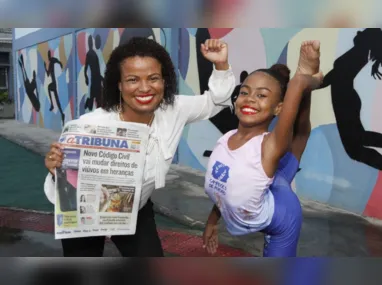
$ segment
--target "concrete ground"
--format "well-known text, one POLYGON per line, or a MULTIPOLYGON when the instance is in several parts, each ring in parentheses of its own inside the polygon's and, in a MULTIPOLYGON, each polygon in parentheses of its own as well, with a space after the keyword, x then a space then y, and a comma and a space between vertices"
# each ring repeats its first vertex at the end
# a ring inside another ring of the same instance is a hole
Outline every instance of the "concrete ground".
MULTIPOLYGON (((352 257, 382 257, 382 228, 377 221, 372 220, 323 205, 315 202, 301 200, 304 215, 304 219, 299 246, 299 256, 352 257)), ((157 212, 171 219, 177 224, 185 225, 194 235, 201 235, 204 223, 212 206, 203 189, 204 180, 203 173, 183 166, 173 165, 170 170, 165 188, 155 191, 152 197, 157 212)), ((13 120, 0 120, 0 136, 20 145, 36 153, 43 155, 49 150, 49 145, 59 137, 59 133, 31 125, 19 123, 13 120)), ((220 230, 220 242, 234 248, 238 248, 257 256, 261 255, 263 243, 263 234, 255 234, 242 237, 232 237, 225 230, 221 223, 220 230)), ((25 235, 34 235, 29 232, 24 232, 25 235)))
MULTIPOLYGON (((14 256, 23 257, 58 257, 62 256, 61 241, 54 239, 54 222, 53 213, 42 212, 4 207, 0 207, 0 257, 10 257, 14 256)), ((159 237, 161 241, 165 256, 170 257, 206 257, 208 255, 202 247, 202 240, 199 235, 199 231, 190 229, 186 227, 173 222, 167 218, 157 214, 156 219, 159 237)), ((219 248, 215 256, 222 257, 252 257, 249 253, 222 244, 219 248)), ((104 257, 120 257, 119 252, 113 243, 108 239, 106 239, 104 253, 104 257)))

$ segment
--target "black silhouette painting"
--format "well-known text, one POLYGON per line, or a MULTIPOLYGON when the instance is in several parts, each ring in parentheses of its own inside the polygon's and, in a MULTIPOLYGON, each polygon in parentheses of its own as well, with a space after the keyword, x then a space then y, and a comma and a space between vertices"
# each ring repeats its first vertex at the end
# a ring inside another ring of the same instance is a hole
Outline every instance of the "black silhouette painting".
MULTIPOLYGON (((150 38, 158 42, 159 39, 155 36, 154 31, 152 28, 127 28, 122 32, 119 45, 121 45, 128 42, 131 38, 136 37, 143 37, 150 38)), ((161 35, 163 35, 164 43, 162 43, 164 47, 167 47, 167 39, 165 31, 163 28, 160 28, 161 32, 161 35)))
POLYGON ((127 43, 131 38, 136 37, 142 37, 151 38, 156 41, 156 38, 153 29, 149 28, 127 28, 122 32, 119 45, 121 45, 127 43))
POLYGON ((29 79, 26 72, 25 68, 23 55, 21 55, 19 59, 19 64, 22 71, 23 80, 25 89, 25 91, 32 105, 36 112, 39 112, 40 108, 40 105, 38 92, 36 80, 36 71, 33 71, 33 77, 31 81, 29 79))
POLYGON ((47 76, 50 76, 52 81, 48 86, 48 93, 51 105, 49 110, 52 111, 54 108, 52 99, 51 95, 51 91, 54 94, 57 106, 58 107, 61 114, 62 121, 63 125, 65 121, 65 114, 63 113, 57 90, 56 76, 55 75, 54 66, 55 64, 59 64, 62 70, 63 66, 61 62, 56 58, 51 56, 51 51, 48 51, 48 54, 49 64, 47 69, 46 63, 44 63, 47 76))
POLYGON ((325 76, 322 88, 331 86, 332 103, 335 116, 340 137, 345 150, 351 159, 364 163, 374 168, 382 170, 382 157, 379 152, 368 147, 373 147, 382 148, 382 134, 371 131, 366 131, 361 121, 361 100, 357 92, 354 88, 354 80, 358 73, 365 67, 369 60, 374 61, 371 74, 375 79, 382 79, 382 74, 378 71, 382 61, 382 30, 377 28, 371 28, 358 32, 354 39, 354 47, 335 60, 332 70, 325 76))
MULTIPOLYGON (((84 75, 85 77, 85 82, 88 87, 89 83, 89 80, 87 72, 89 67, 91 73, 90 92, 90 97, 86 99, 85 105, 85 109, 93 110, 93 104, 95 99, 96 103, 96 107, 100 106, 101 102, 101 95, 103 79, 100 68, 99 59, 96 52, 93 48, 93 37, 89 34, 88 41, 88 45, 89 49, 86 55, 84 75)), ((95 48, 98 50, 101 46, 101 39, 98 34, 95 38, 95 48)))
MULTIPOLYGON (((213 64, 209 61, 205 59, 200 50, 200 45, 206 41, 206 40, 211 38, 210 34, 207 28, 199 28, 196 33, 196 48, 197 62, 199 77, 199 82, 200 90, 201 94, 208 90, 208 84, 209 78, 212 73, 213 69, 213 64)), ((230 108, 226 108, 213 117, 209 119, 219 130, 223 134, 238 127, 238 120, 234 112, 230 108)), ((236 96, 237 97, 236 93, 241 87, 237 87, 233 92, 231 99, 236 96)), ((242 74, 243 78, 245 75, 245 71, 242 74)))

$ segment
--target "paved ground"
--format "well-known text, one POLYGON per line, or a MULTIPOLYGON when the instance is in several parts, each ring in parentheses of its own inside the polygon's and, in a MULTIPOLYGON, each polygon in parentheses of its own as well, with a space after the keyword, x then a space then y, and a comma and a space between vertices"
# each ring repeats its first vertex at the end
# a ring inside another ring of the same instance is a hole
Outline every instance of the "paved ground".
MULTIPOLYGON (((35 256, 46 257, 51 257, 62 256, 60 241, 54 239, 53 231, 54 233, 53 215, 34 211, 6 208, 0 208, 0 257, 8 257, 12 256, 27 257, 35 256)), ((167 218, 157 215, 156 221, 160 229, 158 230, 166 256, 202 257, 207 255, 202 247, 202 241, 197 233, 191 234, 187 228, 167 221, 167 218)), ((242 250, 234 249, 225 245, 222 245, 217 253, 218 257, 235 257, 252 256, 242 250)), ((120 256, 118 251, 112 242, 109 239, 106 243, 104 256, 109 257, 115 257, 120 256)))
MULTIPOLYGON (((343 212, 324 205, 309 201, 301 201, 303 206, 304 220, 299 247, 299 256, 361 257, 374 256, 382 256, 382 229, 378 222, 355 215, 343 212)), ((201 230, 212 205, 204 193, 203 188, 203 173, 181 166, 173 165, 167 177, 166 188, 155 191, 152 198, 157 212, 175 221, 174 225, 182 224, 188 227, 181 230, 188 234, 201 235, 201 230)), ((0 135, 38 154, 45 154, 49 148, 50 143, 58 138, 59 134, 49 130, 43 129, 30 125, 23 124, 10 120, 0 120, 0 135)), ((0 201, 0 205, 7 206, 27 207, 28 202, 13 198, 14 193, 18 192, 28 195, 25 189, 25 179, 17 173, 27 173, 20 170, 23 166, 18 166, 17 170, 6 165, 0 171, 0 181, 12 175, 16 178, 9 184, 12 190, 0 190, 0 198, 3 191, 8 191, 6 202, 0 201)), ((241 249, 255 256, 261 255, 263 240, 262 234, 256 234, 243 237, 231 237, 221 225, 220 241, 224 244, 241 249)), ((25 171, 35 171, 35 175, 42 179, 46 173, 41 163, 42 157, 39 163, 37 159, 35 164, 26 166, 25 171)), ((1 155, 8 155, 7 161, 17 160, 17 165, 22 164, 19 155, 15 157, 9 157, 9 152, 1 155)), ((50 207, 43 195, 38 197, 41 201, 41 208, 50 207)), ((42 195, 41 185, 38 179, 38 185, 32 186, 38 191, 32 195, 42 195)), ((32 192, 30 184, 27 191, 32 192)), ((12 143, 9 148, 15 147, 12 143)), ((164 224, 171 223, 166 220, 164 224)), ((5 159, 0 157, 1 161, 5 159)))

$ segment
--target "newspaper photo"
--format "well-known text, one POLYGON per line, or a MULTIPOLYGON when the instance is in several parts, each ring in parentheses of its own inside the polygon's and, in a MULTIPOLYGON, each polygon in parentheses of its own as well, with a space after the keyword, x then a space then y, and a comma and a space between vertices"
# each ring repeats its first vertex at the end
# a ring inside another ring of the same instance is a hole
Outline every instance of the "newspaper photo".
POLYGON ((149 133, 149 126, 142 124, 113 121, 96 123, 90 123, 82 120, 72 120, 65 125, 59 141, 63 146, 64 159, 61 167, 56 170, 55 239, 95 236, 130 235, 135 233, 143 175, 146 151, 149 133))

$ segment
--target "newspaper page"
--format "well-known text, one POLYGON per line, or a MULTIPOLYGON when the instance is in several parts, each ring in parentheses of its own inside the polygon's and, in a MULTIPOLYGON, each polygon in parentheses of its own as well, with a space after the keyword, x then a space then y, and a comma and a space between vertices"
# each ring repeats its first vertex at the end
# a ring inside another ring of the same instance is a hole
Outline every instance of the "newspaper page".
POLYGON ((83 120, 73 120, 65 125, 59 141, 64 147, 63 151, 64 155, 62 166, 56 170, 55 236, 56 239, 60 239, 93 236, 130 235, 135 234, 146 152, 149 133, 149 126, 142 124, 112 121, 90 123, 83 120))

